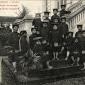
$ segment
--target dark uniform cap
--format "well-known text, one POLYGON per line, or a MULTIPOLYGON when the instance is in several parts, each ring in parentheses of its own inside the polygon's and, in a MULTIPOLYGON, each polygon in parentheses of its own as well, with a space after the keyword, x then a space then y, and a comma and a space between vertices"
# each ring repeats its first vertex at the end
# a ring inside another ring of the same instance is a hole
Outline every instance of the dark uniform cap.
POLYGON ((50 12, 46 11, 45 10, 44 14, 48 14, 48 16, 50 12))
POLYGON ((64 5, 61 5, 61 7, 66 7, 65 3, 64 5))
POLYGON ((14 25, 13 23, 13 29, 16 25, 19 29, 19 24, 15 23, 14 25))
POLYGON ((77 27, 82 27, 83 25, 82 24, 78 24, 77 27))
POLYGON ((58 9, 56 8, 52 10, 55 11, 55 10, 58 11, 58 9))

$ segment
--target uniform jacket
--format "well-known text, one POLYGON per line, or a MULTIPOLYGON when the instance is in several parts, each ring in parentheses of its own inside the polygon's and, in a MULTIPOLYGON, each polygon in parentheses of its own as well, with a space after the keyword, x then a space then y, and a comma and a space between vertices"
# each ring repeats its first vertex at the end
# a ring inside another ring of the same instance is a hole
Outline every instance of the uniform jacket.
POLYGON ((66 35, 66 33, 67 33, 69 29, 68 30, 68 25, 65 23, 61 23, 60 26, 60 31, 61 35, 66 35))
POLYGON ((10 35, 8 42, 10 46, 14 47, 13 48, 18 50, 19 48, 19 33, 15 32, 12 32, 10 35))

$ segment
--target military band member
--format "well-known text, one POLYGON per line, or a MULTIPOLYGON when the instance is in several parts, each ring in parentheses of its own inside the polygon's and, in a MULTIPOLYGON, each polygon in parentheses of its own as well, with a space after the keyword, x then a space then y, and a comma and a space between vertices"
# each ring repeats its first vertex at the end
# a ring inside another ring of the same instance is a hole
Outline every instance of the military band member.
POLYGON ((53 23, 55 19, 58 19, 59 21, 60 17, 58 15, 58 9, 54 8, 56 9, 53 9, 53 14, 54 14, 51 18, 51 23, 53 23))
POLYGON ((66 14, 70 14, 71 12, 70 11, 66 11, 66 5, 61 5, 60 17, 62 17, 66 15, 66 14))

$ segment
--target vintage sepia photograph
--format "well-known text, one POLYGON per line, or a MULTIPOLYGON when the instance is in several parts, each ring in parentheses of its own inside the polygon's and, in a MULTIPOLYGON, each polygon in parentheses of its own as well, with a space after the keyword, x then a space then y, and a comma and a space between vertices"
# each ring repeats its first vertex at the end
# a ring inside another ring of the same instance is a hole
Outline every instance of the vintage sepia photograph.
POLYGON ((85 0, 0 0, 0 85, 85 85, 85 34, 85 0))

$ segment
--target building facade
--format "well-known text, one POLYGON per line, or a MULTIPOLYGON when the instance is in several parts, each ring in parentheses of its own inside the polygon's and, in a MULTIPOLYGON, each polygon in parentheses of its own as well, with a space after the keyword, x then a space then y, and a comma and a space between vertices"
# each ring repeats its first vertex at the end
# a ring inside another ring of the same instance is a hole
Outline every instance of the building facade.
POLYGON ((76 24, 83 24, 83 29, 85 26, 85 1, 83 0, 81 0, 77 2, 70 6, 70 7, 67 9, 71 11, 71 13, 68 17, 68 21, 71 32, 72 31, 75 33, 77 30, 76 26, 78 25, 76 24))

